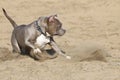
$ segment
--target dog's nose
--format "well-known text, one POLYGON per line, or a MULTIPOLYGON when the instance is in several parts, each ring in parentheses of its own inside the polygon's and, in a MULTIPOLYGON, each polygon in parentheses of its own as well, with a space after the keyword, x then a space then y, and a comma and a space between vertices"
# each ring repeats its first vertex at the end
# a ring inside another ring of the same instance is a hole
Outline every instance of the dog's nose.
POLYGON ((63 36, 65 34, 66 30, 62 29, 61 28, 58 32, 59 37, 60 36, 63 36))

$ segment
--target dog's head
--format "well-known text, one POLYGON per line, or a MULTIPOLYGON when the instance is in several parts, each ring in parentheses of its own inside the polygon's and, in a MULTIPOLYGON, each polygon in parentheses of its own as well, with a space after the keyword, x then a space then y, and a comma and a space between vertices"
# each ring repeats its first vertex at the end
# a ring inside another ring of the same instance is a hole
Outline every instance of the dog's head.
POLYGON ((48 33, 52 36, 59 35, 57 36, 61 36, 65 34, 66 30, 62 28, 62 24, 57 18, 56 19, 57 15, 51 15, 53 16, 45 17, 40 17, 39 20, 39 24, 44 34, 46 31, 48 33))

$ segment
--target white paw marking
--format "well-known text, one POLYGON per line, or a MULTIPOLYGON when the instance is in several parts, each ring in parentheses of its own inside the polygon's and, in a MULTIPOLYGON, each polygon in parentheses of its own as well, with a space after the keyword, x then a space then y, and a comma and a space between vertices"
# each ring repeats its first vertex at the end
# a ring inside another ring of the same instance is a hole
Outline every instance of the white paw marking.
POLYGON ((41 53, 41 50, 39 48, 35 48, 37 49, 34 49, 34 53, 41 53))

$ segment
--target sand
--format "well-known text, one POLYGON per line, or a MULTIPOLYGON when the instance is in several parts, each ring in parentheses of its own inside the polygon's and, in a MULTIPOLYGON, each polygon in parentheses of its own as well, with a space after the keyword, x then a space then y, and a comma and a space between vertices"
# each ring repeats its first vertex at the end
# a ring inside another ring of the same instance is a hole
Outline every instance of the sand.
POLYGON ((63 0, 11 0, 1 0, 0 3, 0 58, 0 80, 120 80, 120 1, 118 0, 63 0), (5 8, 10 16, 19 24, 28 24, 35 20, 36 20, 41 16, 48 16, 53 14, 57 14, 58 15, 58 19, 63 23, 63 26, 67 31, 65 35, 60 37, 55 37, 55 40, 60 47, 61 49, 65 51, 67 55, 69 55, 73 58, 70 60, 65 59, 64 57, 59 55, 57 58, 43 61, 36 61, 30 57, 28 56, 23 55, 15 54, 12 53, 12 49, 10 41, 11 35, 13 28, 6 18, 4 16, 1 8, 5 8), (104 56, 104 58, 108 61, 104 61, 102 57, 100 56, 104 56), (98 55, 96 57, 96 54, 100 54, 98 55), (92 58, 90 59, 87 58, 92 58))

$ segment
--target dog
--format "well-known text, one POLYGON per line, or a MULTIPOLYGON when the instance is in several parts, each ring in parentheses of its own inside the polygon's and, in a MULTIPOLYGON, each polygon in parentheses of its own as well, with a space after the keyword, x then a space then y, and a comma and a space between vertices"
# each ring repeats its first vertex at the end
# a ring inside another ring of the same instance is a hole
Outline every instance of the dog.
POLYGON ((53 36, 63 36, 65 34, 66 30, 62 28, 62 24, 57 18, 56 19, 57 15, 53 15, 46 17, 39 17, 38 19, 27 25, 23 24, 24 25, 17 25, 15 21, 9 16, 8 15, 5 9, 3 7, 2 9, 4 14, 9 21, 12 25, 14 29, 12 33, 11 39, 12 49, 13 47, 13 52, 20 53, 27 53, 29 54, 33 57, 34 59, 37 54, 35 53, 41 53, 41 52, 40 48, 44 48, 46 44, 50 45, 53 50, 55 50, 55 52, 66 57, 67 59, 71 59, 71 57, 66 55, 62 51, 58 46, 55 41, 54 42, 53 36), (30 52, 32 49, 33 53, 32 55, 30 53, 30 52), (38 47, 34 46, 37 44, 38 47), (49 33, 49 38, 47 38, 48 36, 49 33), (46 42, 45 40, 46 38, 46 42))

